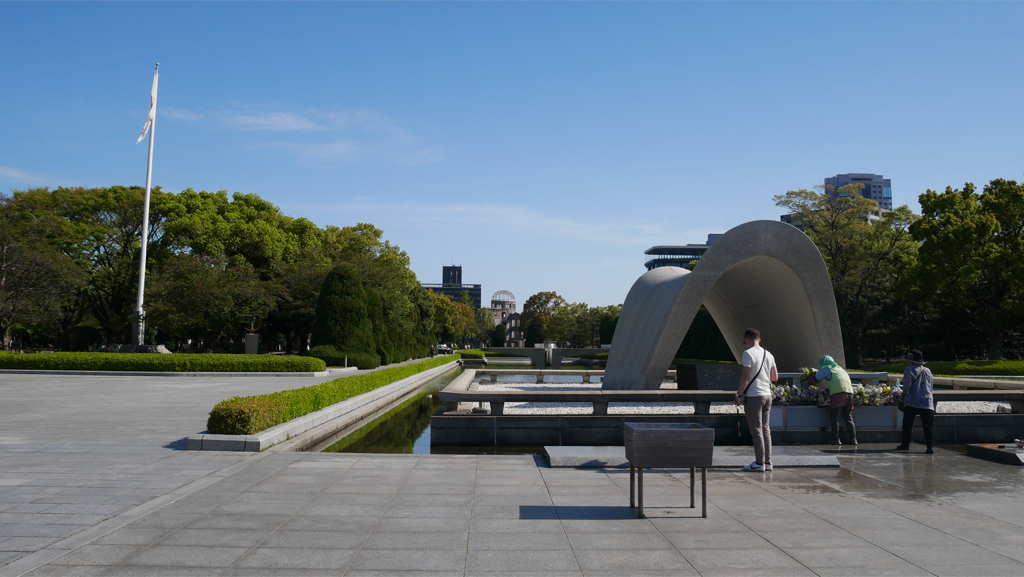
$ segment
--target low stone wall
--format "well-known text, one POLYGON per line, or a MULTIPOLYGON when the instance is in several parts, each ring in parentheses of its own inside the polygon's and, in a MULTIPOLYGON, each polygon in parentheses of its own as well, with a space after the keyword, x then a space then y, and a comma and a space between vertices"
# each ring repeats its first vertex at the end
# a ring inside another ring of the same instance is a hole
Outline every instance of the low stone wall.
POLYGON ((225 435, 201 433, 187 437, 186 450, 234 451, 259 452, 291 438, 329 424, 331 430, 337 430, 362 418, 366 415, 392 404, 406 395, 436 378, 457 368, 457 360, 443 365, 430 369, 310 413, 253 435, 225 435))
MULTIPOLYGON (((745 417, 733 415, 659 415, 649 416, 627 415, 594 416, 578 415, 524 416, 480 416, 460 414, 440 414, 431 418, 431 445, 441 447, 533 447, 549 445, 623 445, 623 422, 695 423, 714 428, 716 445, 741 445, 749 442, 745 417)), ((1016 438, 1024 438, 1024 414, 940 414, 935 417, 934 433, 936 444, 1000 443, 1011 442, 1016 438)), ((792 429, 772 429, 773 444, 824 444, 829 436, 824 427, 792 429)), ((864 428, 858 431, 858 440, 863 443, 899 443, 901 433, 898 427, 889 430, 864 428)), ((914 432, 915 442, 923 442, 923 433, 918 419, 914 432)))

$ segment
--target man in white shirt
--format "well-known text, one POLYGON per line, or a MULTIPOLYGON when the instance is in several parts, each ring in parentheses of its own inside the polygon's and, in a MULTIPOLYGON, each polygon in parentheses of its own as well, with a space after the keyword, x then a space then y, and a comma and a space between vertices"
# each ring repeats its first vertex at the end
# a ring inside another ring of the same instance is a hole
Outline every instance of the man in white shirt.
POLYGON ((738 406, 743 403, 755 450, 755 461, 743 468, 747 472, 763 472, 772 470, 771 457, 771 439, 769 423, 772 394, 770 384, 778 379, 778 373, 774 358, 768 351, 760 347, 760 333, 755 327, 745 330, 744 339, 746 349, 743 355, 743 367, 735 402, 738 406))

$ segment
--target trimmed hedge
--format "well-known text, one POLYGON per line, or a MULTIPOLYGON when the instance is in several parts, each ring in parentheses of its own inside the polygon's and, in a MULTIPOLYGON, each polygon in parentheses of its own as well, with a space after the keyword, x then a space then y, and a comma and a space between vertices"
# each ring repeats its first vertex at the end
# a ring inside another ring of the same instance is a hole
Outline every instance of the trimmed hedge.
POLYGON ((375 353, 347 353, 341 352, 331 345, 320 345, 310 349, 309 356, 321 359, 325 362, 327 366, 340 367, 348 366, 354 366, 360 369, 365 370, 377 368, 381 364, 379 355, 375 353))
POLYGON ((263 395, 231 398, 217 404, 210 413, 207 425, 208 431, 213 434, 241 434, 250 435, 372 390, 458 359, 458 355, 449 355, 402 366, 382 369, 371 373, 340 378, 321 384, 263 395))
MULTIPOLYGON (((1024 361, 1001 360, 999 361, 978 360, 974 361, 939 361, 929 362, 925 365, 936 375, 951 376, 967 375, 1020 376, 1024 375, 1024 361)), ((868 370, 875 372, 885 371, 895 374, 902 374, 908 364, 906 361, 901 361, 875 366, 868 370)))
POLYGON ((199 354, 118 353, 59 352, 61 353, 34 354, 0 353, 0 369, 111 371, 192 372, 317 372, 326 370, 326 364, 317 358, 267 355, 199 354))

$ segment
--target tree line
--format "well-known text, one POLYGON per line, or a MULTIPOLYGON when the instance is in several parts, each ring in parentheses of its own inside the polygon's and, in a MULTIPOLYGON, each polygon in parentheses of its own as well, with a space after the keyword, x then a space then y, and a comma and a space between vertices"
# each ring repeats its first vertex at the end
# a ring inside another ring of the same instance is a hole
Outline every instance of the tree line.
MULTIPOLYGON (((973 183, 939 192, 930 189, 918 197, 923 211, 917 215, 906 205, 881 213, 876 202, 861 196, 861 183, 835 189, 797 190, 774 196, 774 203, 791 211, 794 223, 816 244, 829 271, 840 317, 847 361, 852 366, 865 366, 867 360, 890 360, 911 348, 922 349, 931 360, 1024 358, 1024 183, 996 178, 979 190, 973 183)), ((611 343, 621 306, 591 307, 584 303, 568 303, 555 292, 540 292, 526 300, 521 319, 527 346, 548 340, 575 347, 611 343)), ((733 360, 728 346, 707 310, 701 307, 676 356, 682 358, 733 360)), ((699 266, 694 260, 688 268, 699 266)))
MULTIPOLYGON (((377 307, 373 312, 392 334, 416 334, 417 347, 438 339, 450 339, 473 309, 422 288, 410 268, 409 255, 383 238, 383 232, 370 224, 319 227, 308 219, 289 217, 273 204, 253 194, 185 190, 175 195, 156 188, 152 190, 145 300, 147 342, 165 344, 174 351, 229 352, 242 350, 241 337, 248 331, 258 332, 267 349, 298 353, 307 351, 316 318, 317 300, 328 272, 343 263, 350 264, 377 307)), ((0 195, 0 335, 6 350, 15 342, 22 347, 94 350, 103 345, 128 343, 137 292, 144 189, 137 187, 114 186, 105 188, 37 188, 0 195)))
POLYGON ((905 205, 872 218, 878 203, 861 196, 859 183, 838 189, 797 190, 773 197, 777 205, 792 211, 795 221, 818 246, 829 270, 839 311, 848 364, 862 366, 866 358, 888 360, 910 348, 922 349, 930 360, 1023 358, 1024 354, 1024 183, 995 178, 980 190, 970 182, 959 189, 948 186, 943 192, 928 190, 918 197, 923 211, 919 216, 905 205))

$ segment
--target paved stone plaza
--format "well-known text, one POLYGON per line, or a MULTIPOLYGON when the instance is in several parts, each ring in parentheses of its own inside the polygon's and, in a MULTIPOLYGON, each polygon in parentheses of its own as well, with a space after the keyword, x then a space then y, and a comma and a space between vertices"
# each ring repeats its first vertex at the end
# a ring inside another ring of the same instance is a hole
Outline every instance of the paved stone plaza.
POLYGON ((713 469, 709 474, 709 519, 688 508, 689 471, 651 471, 646 475, 645 520, 636 520, 628 506, 628 470, 549 469, 532 456, 306 454, 272 450, 257 454, 186 452, 181 439, 204 428, 207 410, 220 398, 313 384, 313 378, 127 378, 0 375, 0 575, 595 575, 1024 575, 1024 468, 993 464, 940 448, 935 456, 888 452, 889 447, 862 445, 856 453, 844 446, 839 469, 779 469, 767 475, 713 469))

